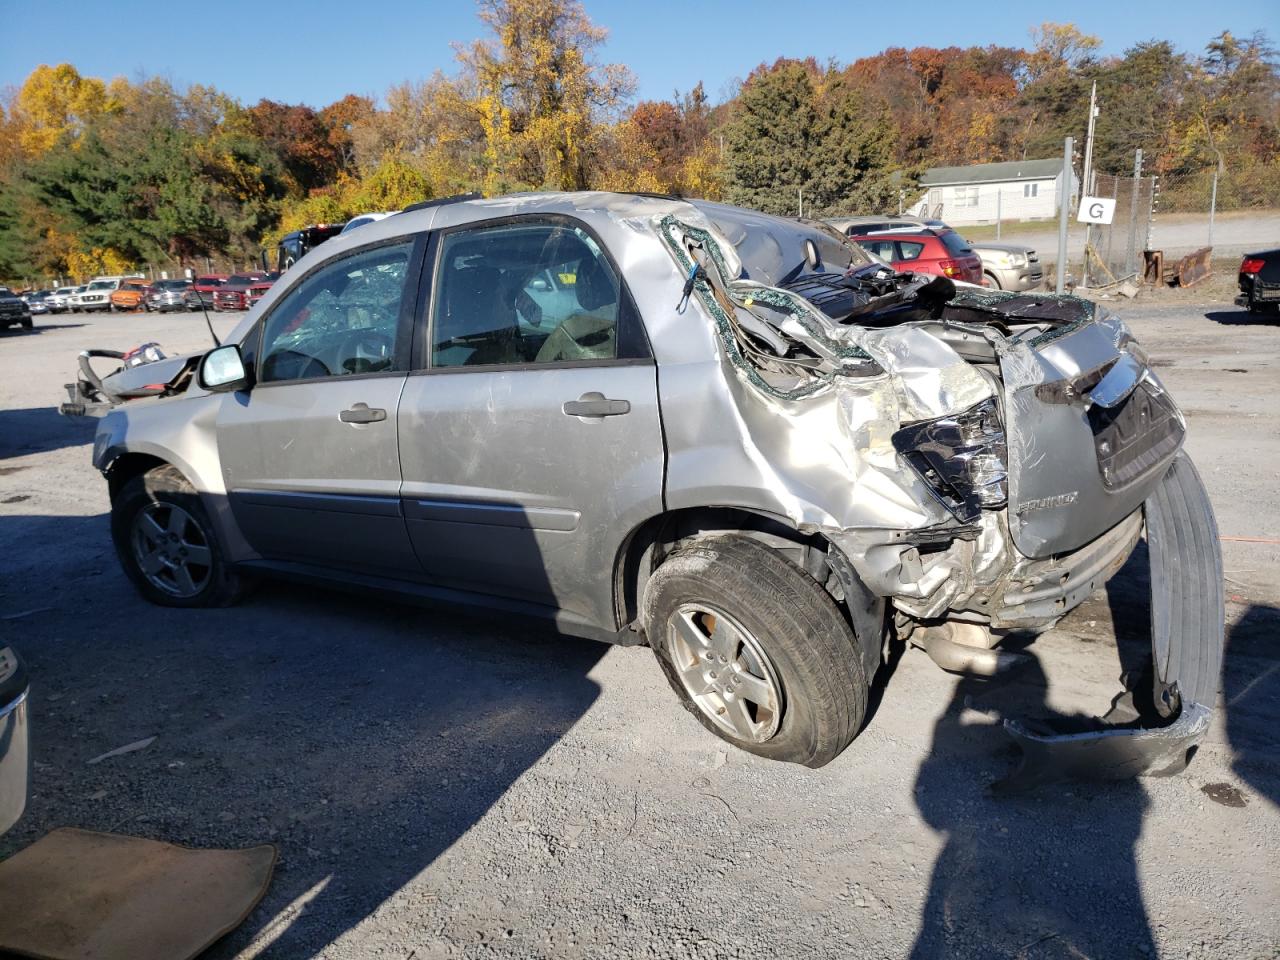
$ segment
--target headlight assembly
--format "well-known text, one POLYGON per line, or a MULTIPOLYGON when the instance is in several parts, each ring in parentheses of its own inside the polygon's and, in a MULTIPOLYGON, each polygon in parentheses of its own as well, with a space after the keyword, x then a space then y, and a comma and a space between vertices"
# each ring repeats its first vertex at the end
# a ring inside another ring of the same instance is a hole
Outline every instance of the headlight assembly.
POLYGON ((989 398, 958 414, 920 422, 902 427, 892 436, 894 447, 921 477, 934 495, 961 522, 968 523, 978 518, 982 509, 1000 508, 1007 503, 1007 449, 1005 433, 995 398, 989 398))

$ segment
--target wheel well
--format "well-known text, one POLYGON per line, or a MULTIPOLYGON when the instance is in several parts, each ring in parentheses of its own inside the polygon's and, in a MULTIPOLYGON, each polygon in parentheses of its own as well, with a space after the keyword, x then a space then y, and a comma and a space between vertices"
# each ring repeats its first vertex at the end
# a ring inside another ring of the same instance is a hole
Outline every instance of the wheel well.
POLYGON ((148 472, 156 467, 168 465, 166 461, 153 455, 137 453, 126 453, 113 460, 105 472, 108 483, 110 497, 113 501, 123 485, 135 477, 148 472))
POLYGON ((757 539, 786 556, 791 562, 815 576, 821 583, 825 577, 825 569, 826 541, 820 536, 801 533, 776 516, 731 507, 702 507, 676 510, 650 518, 632 531, 622 545, 615 563, 614 582, 615 615, 623 627, 635 622, 639 614, 639 603, 650 575, 678 543, 695 537, 736 532, 757 539))

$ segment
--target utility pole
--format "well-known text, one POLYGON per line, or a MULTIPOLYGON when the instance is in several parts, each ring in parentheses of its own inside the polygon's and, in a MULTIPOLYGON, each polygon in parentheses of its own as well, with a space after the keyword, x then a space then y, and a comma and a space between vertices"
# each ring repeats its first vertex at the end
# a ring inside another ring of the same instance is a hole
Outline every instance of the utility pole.
POLYGON ((1059 296, 1065 292, 1067 258, 1067 241, 1070 200, 1071 162, 1074 143, 1072 137, 1068 136, 1064 141, 1064 149, 1062 175, 1062 183, 1059 193, 1059 226, 1057 274, 1055 291, 1059 296))
POLYGON ((996 241, 1000 240, 1001 236, 1002 200, 1003 189, 997 184, 996 209, 996 241))
POLYGON ((1218 175, 1219 171, 1216 165, 1213 172, 1211 195, 1211 204, 1209 213, 1208 234, 1208 245, 1211 249, 1213 245, 1214 224, 1216 209, 1216 198, 1218 182, 1218 175))
POLYGON ((802 187, 798 187, 798 195, 799 211, 798 216, 803 219, 803 191, 802 187))
MULTIPOLYGON (((1082 195, 1095 195, 1095 186, 1093 182, 1096 178, 1092 163, 1092 157, 1096 119, 1100 112, 1097 103, 1096 79, 1092 85, 1090 100, 1085 151, 1082 174, 1082 195)), ((1085 286, 1090 283, 1089 270, 1089 252, 1091 248, 1093 224, 1086 225, 1085 252, 1083 266, 1085 286)))

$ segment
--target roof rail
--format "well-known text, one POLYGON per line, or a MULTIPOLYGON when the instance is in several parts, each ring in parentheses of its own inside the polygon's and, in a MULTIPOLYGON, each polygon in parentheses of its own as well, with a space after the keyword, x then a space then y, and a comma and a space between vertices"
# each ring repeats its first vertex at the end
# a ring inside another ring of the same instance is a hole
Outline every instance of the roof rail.
POLYGON ((422 201, 405 207, 398 213, 405 213, 428 208, 472 200, 483 199, 482 194, 475 192, 462 194, 441 198, 422 201))

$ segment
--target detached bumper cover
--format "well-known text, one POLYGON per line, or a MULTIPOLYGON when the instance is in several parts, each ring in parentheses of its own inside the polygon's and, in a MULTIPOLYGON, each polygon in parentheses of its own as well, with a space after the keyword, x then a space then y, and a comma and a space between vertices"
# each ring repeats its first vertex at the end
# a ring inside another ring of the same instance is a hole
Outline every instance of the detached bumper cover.
POLYGON ((1106 718, 1073 732, 1056 732, 1038 724, 1006 719, 1005 729, 1023 750, 1022 765, 1011 776, 995 785, 997 792, 1017 792, 1070 778, 1118 779, 1144 775, 1173 775, 1184 769, 1207 731, 1218 690, 1224 639, 1223 571, 1218 533, 1212 507, 1197 472, 1187 454, 1180 452, 1144 506, 1151 571, 1152 642, 1155 709, 1163 721, 1143 723, 1132 708, 1132 691, 1126 691, 1106 718), (1105 720, 1131 718, 1126 724, 1107 724, 1105 720))

